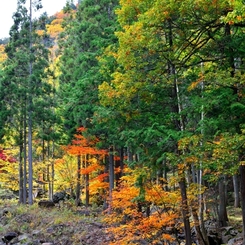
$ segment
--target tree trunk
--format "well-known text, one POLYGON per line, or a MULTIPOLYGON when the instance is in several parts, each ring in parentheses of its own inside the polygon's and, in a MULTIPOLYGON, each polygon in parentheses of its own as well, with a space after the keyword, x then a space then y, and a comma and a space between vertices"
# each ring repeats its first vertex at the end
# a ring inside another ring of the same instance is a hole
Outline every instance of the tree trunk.
MULTIPOLYGON (((182 117, 182 104, 180 96, 179 84, 178 82, 175 64, 171 62, 168 62, 168 70, 169 75, 174 77, 172 93, 173 104, 172 105, 172 111, 177 114, 175 120, 174 118, 174 123, 176 130, 183 132, 185 128, 184 121, 182 117)), ((190 245, 192 244, 191 239, 191 232, 190 223, 189 219, 190 215, 188 204, 186 189, 186 182, 184 176, 180 179, 179 185, 181 194, 182 204, 182 213, 184 224, 185 233, 186 245, 190 245)), ((173 43, 173 36, 172 23, 170 20, 168 23, 168 38, 169 45, 172 49, 173 43)))
MULTIPOLYGON (((89 174, 86 174, 85 177, 85 195, 86 197, 85 200, 86 198, 85 203, 86 207, 90 206, 89 205, 89 174)), ((88 160, 89 160, 86 154, 84 158, 85 164, 86 169, 88 166, 88 160)))
MULTIPOLYGON (((51 174, 52 176, 52 167, 51 164, 48 164, 48 171, 47 175, 48 187, 49 199, 52 200, 53 195, 51 183, 52 179, 51 174), (49 168, 50 166, 51 168, 49 168)), ((51 142, 47 141, 47 159, 49 163, 50 157, 50 143, 51 142)), ((43 162, 45 157, 44 151, 45 153, 44 149, 44 145, 45 146, 43 143, 43 162)))
MULTIPOLYGON (((197 240, 199 245, 204 245, 208 244, 208 239, 206 235, 206 240, 205 238, 205 234, 203 235, 202 231, 202 227, 201 227, 197 212, 197 210, 192 210, 192 215, 194 223, 196 234, 197 240)), ((198 207, 198 204, 194 205, 197 207, 198 207)))
POLYGON ((165 191, 169 191, 169 188, 167 184, 165 184, 168 180, 168 175, 167 174, 168 172, 167 161, 165 160, 164 159, 162 165, 163 163, 163 173, 164 181, 162 181, 162 185, 163 185, 165 191))
POLYGON ((109 154, 109 186, 110 194, 114 188, 114 179, 115 181, 114 174, 114 161, 113 148, 111 147, 109 151, 110 151, 109 154))
POLYGON ((128 162, 133 162, 133 155, 132 151, 130 147, 127 147, 127 152, 128 162))
POLYGON ((19 155, 19 203, 23 203, 23 156, 22 158, 23 150, 23 140, 22 133, 23 135, 23 131, 21 128, 20 133, 20 141, 19 152, 20 150, 19 155))
POLYGON ((224 177, 221 177, 219 181, 219 226, 222 227, 227 226, 228 216, 227 217, 226 201, 225 186, 224 177))
MULTIPOLYGON (((121 172, 122 171, 118 171, 119 168, 121 170, 121 157, 119 156, 120 157, 116 157, 115 161, 114 159, 115 167, 117 170, 117 172, 115 174, 115 181, 117 187, 121 176, 121 172)), ((119 151, 117 151, 119 150, 116 151, 120 154, 120 149, 119 151)))
POLYGON ((241 199, 242 213, 243 229, 243 245, 245 245, 245 165, 240 165, 239 169, 240 171, 240 178, 241 194, 241 199))
POLYGON ((114 188, 114 161, 113 148, 112 146, 109 150, 109 209, 108 207, 109 214, 111 211, 112 196, 112 192, 114 188))
POLYGON ((209 244, 209 242, 206 228, 204 222, 204 196, 203 194, 199 196, 199 212, 200 228, 203 239, 205 242, 205 244, 209 244))
POLYGON ((78 155, 77 158, 77 176, 76 191, 76 196, 75 205, 78 206, 79 206, 81 202, 80 198, 81 192, 81 155, 78 155))
POLYGON ((181 194, 182 204, 182 213, 184 224, 185 235, 186 245, 192 245, 191 238, 191 230, 189 218, 190 215, 189 210, 187 199, 186 186, 185 179, 184 181, 183 177, 179 183, 180 190, 181 194))
POLYGON ((51 193, 53 197, 54 191, 54 177, 55 173, 54 166, 54 141, 52 141, 52 154, 51 169, 51 193))
POLYGON ((120 149, 120 177, 124 176, 123 175, 124 163, 124 149, 122 146, 120 149))
MULTIPOLYGON (((107 173, 108 175, 105 179, 105 182, 109 183, 110 182, 109 180, 109 161, 108 156, 105 156, 104 159, 104 173, 107 173)), ((107 197, 104 198, 103 208, 105 211, 108 207, 107 197)))
POLYGON ((48 164, 47 167, 47 173, 46 180, 48 183, 48 192, 49 200, 52 200, 53 198, 53 196, 51 192, 50 185, 50 164, 48 164))
POLYGON ((238 176, 239 175, 235 174, 232 176, 233 180, 234 196, 234 206, 235 208, 239 208, 241 206, 240 203, 240 198, 239 187, 239 183, 238 176))
POLYGON ((23 203, 26 204, 27 202, 27 139, 26 122, 26 111, 25 113, 24 124, 23 129, 24 127, 24 139, 23 144, 24 142, 23 149, 23 158, 24 162, 23 171, 23 203))
MULTIPOLYGON (((32 205, 33 203, 33 194, 32 196, 33 188, 33 165, 32 160, 33 162, 32 155, 32 105, 32 96, 31 91, 32 83, 31 79, 32 75, 32 62, 30 59, 29 68, 29 85, 28 104, 28 168, 29 166, 28 171, 29 175, 28 176, 28 201, 29 205, 32 205)), ((30 45, 30 55, 32 52, 32 7, 32 0, 30 0, 30 45)))

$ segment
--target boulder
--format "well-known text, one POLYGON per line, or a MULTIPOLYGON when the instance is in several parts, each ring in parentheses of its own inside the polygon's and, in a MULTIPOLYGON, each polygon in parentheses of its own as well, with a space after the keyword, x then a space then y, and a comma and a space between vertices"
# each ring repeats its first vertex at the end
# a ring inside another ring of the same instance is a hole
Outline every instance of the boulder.
POLYGON ((47 208, 55 207, 55 203, 53 201, 47 200, 41 200, 38 202, 38 206, 40 207, 47 208))

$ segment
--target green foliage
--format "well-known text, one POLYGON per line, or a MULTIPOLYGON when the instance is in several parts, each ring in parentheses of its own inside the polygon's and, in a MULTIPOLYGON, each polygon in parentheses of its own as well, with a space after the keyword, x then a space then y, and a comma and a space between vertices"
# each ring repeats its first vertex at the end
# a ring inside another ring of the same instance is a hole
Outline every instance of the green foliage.
MULTIPOLYGON (((48 67, 48 50, 42 45, 42 38, 35 33, 35 29, 31 32, 33 45, 32 50, 30 50, 29 15, 28 17, 26 8, 19 3, 17 11, 13 16, 14 24, 11 28, 10 33, 10 41, 6 46, 5 51, 7 54, 7 59, 4 63, 4 75, 1 80, 3 85, 5 88, 5 99, 10 106, 11 104, 11 113, 16 115, 16 120, 12 120, 16 127, 23 116, 24 110, 27 106, 27 98, 31 95, 33 99, 33 115, 35 119, 34 122, 40 121, 40 118, 45 118, 44 114, 40 115, 40 110, 44 110, 51 102, 47 100, 48 97, 51 92, 51 85, 46 82, 47 76, 44 70, 48 67), (31 77, 29 74, 29 66, 30 60, 33 64, 33 72, 31 77)), ((36 21, 33 25, 34 29, 37 23, 36 21)))
MULTIPOLYGON (((216 184, 223 175, 230 177, 238 172, 239 166, 243 161, 244 139, 244 114, 245 110, 244 91, 245 46, 244 21, 244 7, 241 1, 185 0, 170 1, 166 0, 121 0, 119 7, 117 0, 85 0, 80 2, 77 8, 68 4, 65 10, 65 19, 62 23, 64 30, 59 39, 60 54, 59 65, 60 70, 58 92, 59 105, 54 103, 55 91, 51 84, 52 74, 48 69, 48 52, 42 48, 43 37, 33 34, 34 45, 31 51, 28 46, 28 29, 30 24, 24 9, 20 3, 18 11, 14 16, 15 23, 11 30, 10 40, 6 47, 7 59, 0 74, 0 140, 6 133, 7 126, 12 125, 21 132, 28 107, 26 101, 29 95, 33 94, 33 114, 36 136, 38 149, 36 155, 44 141, 48 142, 57 136, 53 127, 57 118, 57 110, 62 117, 66 139, 66 143, 70 141, 75 129, 82 126, 88 128, 88 133, 100 137, 99 147, 122 148, 126 163, 134 170, 133 180, 130 184, 132 195, 127 201, 129 209, 137 220, 139 213, 131 210, 130 203, 135 210, 137 203, 144 203, 147 199, 147 185, 157 181, 168 184, 171 194, 177 183, 186 179, 189 187, 187 191, 190 208, 194 210, 197 196, 205 194, 201 183, 203 179, 212 184, 216 184), (33 75, 28 77, 29 69, 26 63, 33 61, 33 75), (168 172, 172 178, 167 182, 168 172)), ((58 161, 56 165, 57 181, 66 188, 75 185, 74 159, 63 157, 61 170, 58 161)), ((45 30, 44 25, 52 20, 43 20, 33 23, 37 30, 45 30)), ((125 181, 126 190, 119 185, 117 194, 128 194, 127 177, 121 179, 125 181)), ((114 204, 120 206, 123 199, 113 200, 114 204)), ((14 135, 20 143, 22 139, 14 131, 14 135)))
POLYGON ((104 48, 115 40, 114 34, 113 33, 115 29, 115 16, 113 10, 118 1, 107 0, 99 3, 96 1, 82 1, 78 6, 78 8, 74 14, 74 18, 68 18, 64 24, 65 30, 63 34, 63 38, 60 41, 60 47, 63 51, 60 62, 60 67, 61 71, 59 91, 62 111, 66 128, 71 137, 77 127, 83 126, 88 128, 91 127, 91 121, 98 103, 98 86, 103 80, 103 76, 99 73, 100 68, 98 62, 98 57, 101 55, 104 48))

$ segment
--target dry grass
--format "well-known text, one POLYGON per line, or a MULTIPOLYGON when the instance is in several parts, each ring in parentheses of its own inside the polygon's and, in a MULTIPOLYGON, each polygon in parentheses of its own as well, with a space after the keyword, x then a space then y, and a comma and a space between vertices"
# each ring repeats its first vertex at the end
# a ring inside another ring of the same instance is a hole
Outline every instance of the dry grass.
MULTIPOLYGON (((21 234, 29 234, 32 238, 40 241, 51 242, 55 244, 64 244, 71 245, 81 244, 81 240, 87 237, 89 233, 98 234, 101 232, 100 236, 103 237, 102 230, 100 231, 94 224, 100 223, 100 217, 94 217, 93 215, 87 216, 83 215, 75 207, 71 208, 64 207, 60 209, 58 207, 50 208, 41 208, 36 204, 30 205, 20 205, 13 202, 8 201, 4 202, 0 202, 0 237, 10 231, 14 231, 21 234), (5 215, 4 210, 8 211, 5 215)), ((25 243, 29 245, 34 243, 25 243)))

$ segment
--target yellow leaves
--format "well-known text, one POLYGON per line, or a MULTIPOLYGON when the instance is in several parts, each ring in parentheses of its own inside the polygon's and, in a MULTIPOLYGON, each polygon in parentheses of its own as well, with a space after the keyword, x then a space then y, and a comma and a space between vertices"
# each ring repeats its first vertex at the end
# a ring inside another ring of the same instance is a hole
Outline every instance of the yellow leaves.
MULTIPOLYGON (((116 101, 121 95, 121 93, 125 90, 120 91, 120 88, 113 88, 115 87, 110 85, 106 82, 104 82, 98 87, 100 94, 100 103, 104 106, 111 106, 115 105, 116 101)), ((115 74, 118 80, 118 74, 115 74)))
POLYGON ((134 206, 136 205, 132 203, 132 200, 139 195, 139 189, 134 186, 127 186, 125 182, 122 186, 121 184, 121 188, 119 192, 117 191, 113 192, 112 197, 112 204, 113 208, 119 208, 129 206, 134 206))
POLYGON ((198 195, 203 194, 205 192, 206 188, 206 187, 195 183, 191 183, 188 187, 187 191, 188 199, 191 203, 192 200, 196 200, 198 195))
POLYGON ((147 7, 145 3, 146 3, 146 1, 138 0, 120 0, 120 4, 121 8, 118 8, 116 11, 117 16, 118 14, 118 19, 121 25, 123 26, 129 23, 136 21, 145 10, 147 7))
POLYGON ((47 25, 47 33, 53 38, 57 38, 58 34, 60 34, 63 30, 62 26, 59 24, 54 25, 50 24, 51 25, 47 25))
MULTIPOLYGON (((113 79, 110 83, 106 82, 102 83, 99 87, 100 99, 100 103, 104 106, 108 106, 117 107, 119 111, 129 107, 128 106, 132 98, 135 97, 140 86, 143 86, 143 83, 137 82, 132 80, 132 77, 136 78, 140 76, 133 73, 135 72, 131 71, 127 71, 129 72, 125 74, 119 72, 115 72, 113 75, 113 79)), ((128 63, 127 65, 129 68, 132 64, 128 63)))
MULTIPOLYGON (((101 190, 105 191, 103 190, 108 190, 109 188, 109 184, 108 182, 96 181, 92 180, 91 182, 90 180, 89 192, 90 190, 90 195, 98 195, 98 194, 101 190)), ((106 194, 107 192, 104 193, 106 194)), ((105 196, 107 195, 103 195, 105 196)))
POLYGON ((14 190, 18 190, 19 188, 19 182, 18 167, 18 163, 16 162, 8 162, 0 160, 1 171, 0 176, 0 180, 2 187, 7 189, 14 190))
POLYGON ((19 186, 18 185, 18 178, 19 180, 18 169, 19 165, 15 158, 12 156, 16 155, 17 149, 12 148, 6 149, 3 150, 0 146, 0 183, 2 183, 2 186, 5 188, 13 190, 18 190, 19 186))
POLYGON ((109 185, 106 181, 107 174, 100 174, 104 172, 104 167, 101 162, 106 154, 108 154, 106 150, 100 150, 95 147, 96 144, 99 140, 95 137, 85 135, 87 130, 83 127, 78 128, 71 145, 65 146, 63 148, 66 154, 63 158, 56 162, 56 168, 58 171, 58 176, 66 182, 71 187, 76 185, 78 177, 77 176, 78 172, 87 177, 80 180, 84 187, 89 190, 89 195, 93 198, 98 200, 98 201, 102 200, 103 195, 103 199, 108 190, 109 185))
POLYGON ((56 180, 56 184, 57 186, 61 186, 65 189, 66 188, 70 188, 71 186, 75 186, 75 184, 77 177, 77 170, 76 172, 77 166, 77 158, 73 156, 68 155, 64 155, 62 159, 57 159, 55 162, 56 180))
POLYGON ((181 178, 182 178, 182 177, 185 172, 186 168, 186 164, 184 163, 179 163, 177 164, 178 170, 178 177, 181 178))
POLYGON ((48 34, 53 38, 57 38, 60 33, 64 30, 62 26, 63 19, 64 17, 64 15, 61 11, 59 15, 59 13, 56 14, 56 19, 55 19, 50 23, 52 24, 46 25, 47 31, 48 34))
MULTIPOLYGON (((123 27, 125 31, 117 32, 116 35, 118 36, 120 45, 118 60, 118 61, 123 63, 124 59, 132 53, 137 50, 147 46, 149 42, 152 37, 149 37, 149 36, 144 27, 144 23, 142 22, 135 22, 133 25, 129 26, 127 25, 123 27)), ((132 57, 129 58, 133 58, 133 55, 132 57)))
POLYGON ((45 33, 45 31, 43 30, 37 30, 36 32, 39 36, 43 36, 45 33))
POLYGON ((1 64, 7 57, 7 56, 4 50, 5 50, 5 46, 2 44, 0 44, 0 66, 1 64))
POLYGON ((189 149, 189 150, 196 147, 200 144, 201 140, 201 136, 197 135, 191 135, 193 136, 185 137, 183 138, 178 141, 178 149, 181 150, 185 150, 189 149))
POLYGON ((164 204, 165 207, 168 207, 173 205, 173 203, 178 203, 178 198, 180 197, 173 192, 169 192, 164 190, 162 185, 159 185, 155 184, 148 187, 146 189, 146 196, 145 198, 147 202, 151 203, 151 202, 155 204, 160 206, 164 204))

